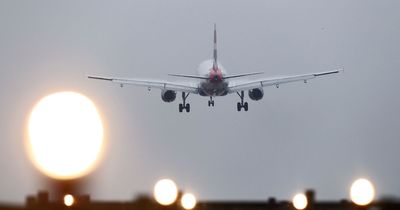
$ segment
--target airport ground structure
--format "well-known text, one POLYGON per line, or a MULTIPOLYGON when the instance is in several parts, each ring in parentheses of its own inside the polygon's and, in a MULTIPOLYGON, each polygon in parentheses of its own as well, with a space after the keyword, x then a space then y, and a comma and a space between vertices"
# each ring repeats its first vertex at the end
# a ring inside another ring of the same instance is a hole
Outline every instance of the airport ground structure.
MULTIPOLYGON (((21 205, 4 204, 0 204, 0 210, 184 210, 184 208, 177 202, 169 206, 160 206, 151 196, 138 196, 135 200, 124 202, 98 201, 91 201, 90 196, 86 195, 76 196, 74 205, 66 206, 62 200, 49 200, 49 196, 47 192, 40 192, 35 196, 28 196, 25 204, 21 205)), ((264 201, 199 201, 194 209, 195 210, 294 210, 296 209, 290 201, 279 201, 272 197, 267 199, 264 201)), ((319 201, 315 200, 315 193, 311 189, 305 192, 307 198, 308 204, 305 210, 389 210, 400 210, 400 200, 388 199, 379 201, 375 201, 366 206, 358 206, 348 200, 330 201, 319 201)))

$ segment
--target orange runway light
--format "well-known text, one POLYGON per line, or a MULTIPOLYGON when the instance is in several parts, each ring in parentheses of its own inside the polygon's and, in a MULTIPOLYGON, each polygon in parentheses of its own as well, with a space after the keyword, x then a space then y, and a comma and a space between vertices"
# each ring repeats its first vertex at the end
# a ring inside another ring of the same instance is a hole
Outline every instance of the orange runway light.
POLYGON ((69 194, 67 194, 66 196, 65 194, 63 201, 64 199, 64 205, 69 207, 73 205, 75 202, 75 200, 73 196, 69 194))
POLYGON ((299 210, 302 210, 306 208, 308 204, 307 198, 303 193, 299 193, 297 194, 296 194, 293 198, 292 202, 294 207, 299 210))
POLYGON ((351 199, 354 203, 358 205, 363 206, 370 204, 373 200, 375 196, 375 190, 373 185, 369 180, 362 178, 353 182, 353 183, 350 190, 350 195, 351 199))
POLYGON ((182 197, 181 200, 181 204, 184 209, 189 210, 193 209, 196 205, 197 201, 195 196, 193 194, 189 193, 185 193, 182 197))
POLYGON ((157 182, 154 188, 154 196, 157 202, 160 204, 165 206, 170 205, 176 201, 178 194, 178 190, 176 185, 172 180, 168 179, 162 179, 157 182))

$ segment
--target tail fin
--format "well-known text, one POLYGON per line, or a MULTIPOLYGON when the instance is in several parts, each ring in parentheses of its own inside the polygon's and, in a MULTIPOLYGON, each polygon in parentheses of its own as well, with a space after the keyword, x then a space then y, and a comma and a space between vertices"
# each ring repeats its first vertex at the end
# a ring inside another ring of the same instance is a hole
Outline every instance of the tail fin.
POLYGON ((216 25, 214 22, 214 43, 213 58, 213 68, 214 70, 218 69, 217 56, 217 36, 216 25))

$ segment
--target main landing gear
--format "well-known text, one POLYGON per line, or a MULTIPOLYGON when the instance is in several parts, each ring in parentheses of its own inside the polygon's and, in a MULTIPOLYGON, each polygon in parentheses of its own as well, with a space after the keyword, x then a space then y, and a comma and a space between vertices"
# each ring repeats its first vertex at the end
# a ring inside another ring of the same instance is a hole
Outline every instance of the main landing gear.
POLYGON ((214 99, 213 101, 212 96, 210 96, 210 100, 208 101, 208 105, 209 107, 212 106, 214 107, 214 99))
POLYGON ((238 102, 237 105, 237 111, 241 111, 242 108, 244 108, 244 111, 248 111, 248 102, 244 102, 244 91, 239 92, 241 93, 237 92, 237 93, 241 99, 241 102, 238 102))
POLYGON ((190 112, 190 104, 188 103, 186 103, 186 99, 189 95, 191 93, 187 93, 187 94, 184 92, 182 92, 182 99, 183 103, 180 103, 179 106, 179 112, 182 112, 184 108, 187 111, 185 112, 190 112))

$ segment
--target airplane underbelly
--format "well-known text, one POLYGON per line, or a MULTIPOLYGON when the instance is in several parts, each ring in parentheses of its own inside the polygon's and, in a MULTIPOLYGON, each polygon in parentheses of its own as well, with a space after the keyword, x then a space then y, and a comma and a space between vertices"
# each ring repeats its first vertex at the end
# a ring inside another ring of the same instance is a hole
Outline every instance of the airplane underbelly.
POLYGON ((205 82, 200 85, 200 95, 205 96, 223 96, 227 95, 228 91, 228 83, 226 82, 210 83, 212 82, 205 82))

